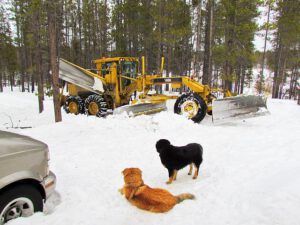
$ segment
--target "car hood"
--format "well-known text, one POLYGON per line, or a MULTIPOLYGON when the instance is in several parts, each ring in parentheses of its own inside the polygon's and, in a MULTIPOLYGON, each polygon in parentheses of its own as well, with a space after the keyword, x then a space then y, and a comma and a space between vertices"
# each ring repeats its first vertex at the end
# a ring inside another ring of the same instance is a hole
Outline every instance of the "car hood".
POLYGON ((27 151, 40 150, 45 150, 49 147, 44 143, 29 137, 9 132, 3 131, 0 130, 0 157, 2 157, 5 155, 9 155, 27 151))

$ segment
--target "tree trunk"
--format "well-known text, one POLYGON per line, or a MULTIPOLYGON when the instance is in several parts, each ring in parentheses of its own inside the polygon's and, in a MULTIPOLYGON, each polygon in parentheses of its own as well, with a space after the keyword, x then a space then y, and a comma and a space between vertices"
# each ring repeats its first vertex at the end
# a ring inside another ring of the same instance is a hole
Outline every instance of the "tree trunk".
POLYGON ((197 12, 196 29, 196 50, 194 54, 194 60, 193 64, 194 68, 194 74, 198 77, 200 77, 199 70, 200 72, 200 68, 201 50, 201 30, 202 16, 201 11, 202 13, 202 0, 199 0, 197 7, 197 12))
POLYGON ((20 71, 21 75, 20 73, 21 79, 21 91, 24 92, 25 92, 25 77, 26 75, 25 71, 24 67, 25 69, 25 64, 24 59, 25 61, 24 57, 25 59, 24 47, 21 48, 19 44, 19 52, 20 56, 19 56, 21 61, 20 64, 20 71))
POLYGON ((41 66, 42 68, 42 56, 40 51, 41 47, 40 42, 41 42, 40 35, 40 24, 39 20, 40 16, 40 10, 39 8, 35 10, 34 15, 34 30, 35 30, 34 34, 35 46, 36 44, 35 52, 35 56, 36 74, 38 86, 38 97, 39 109, 39 113, 42 113, 44 109, 43 103, 44 95, 44 90, 43 86, 42 77, 43 76, 41 66))
POLYGON ((283 47, 279 36, 278 39, 278 46, 276 52, 275 69, 274 74, 273 87, 272 94, 272 98, 279 98, 279 91, 280 77, 280 73, 282 61, 282 53, 283 47))
POLYGON ((0 71, 0 92, 3 92, 3 80, 2 71, 0 71))
POLYGON ((77 12, 78 22, 79 39, 79 63, 82 67, 83 60, 82 59, 82 25, 81 8, 81 0, 77 0, 77 4, 78 8, 77 12))
MULTIPOLYGON (((171 70, 171 62, 172 46, 169 44, 167 48, 167 60, 166 73, 166 77, 169 77, 169 74, 171 70)), ((166 84, 166 91, 169 91, 170 89, 171 84, 169 85, 170 84, 166 84)))
POLYGON ((107 56, 107 50, 108 34, 108 19, 107 19, 109 15, 107 14, 109 14, 108 10, 108 5, 107 0, 104 0, 105 17, 103 18, 105 18, 103 26, 102 39, 103 39, 102 46, 102 54, 103 56, 107 56))
POLYGON ((280 87, 279 90, 279 98, 282 99, 284 97, 285 93, 283 93, 283 88, 284 84, 286 81, 286 75, 285 71, 286 67, 286 57, 283 57, 283 66, 282 64, 279 76, 280 77, 279 86, 280 87))
MULTIPOLYGON (((162 38, 163 28, 162 23, 162 19, 163 13, 162 15, 162 10, 163 4, 162 6, 162 1, 159 1, 159 16, 158 27, 159 39, 158 43, 157 60, 157 73, 155 74, 160 74, 161 57, 163 56, 163 49, 162 38)), ((160 85, 155 87, 158 94, 162 93, 162 86, 160 85)))
POLYGON ((297 90, 298 94, 298 99, 297 104, 300 105, 300 89, 297 90))
POLYGON ((270 15, 271 6, 271 2, 270 0, 268 6, 267 21, 266 26, 267 26, 265 31, 264 48, 262 60, 261 71, 260 75, 259 86, 260 88, 258 90, 259 94, 261 94, 264 88, 263 86, 264 82, 264 72, 265 62, 266 48, 268 36, 269 27, 270 15))
POLYGON ((22 4, 19 5, 15 3, 14 6, 16 8, 14 8, 16 15, 15 19, 16 25, 16 32, 17 36, 16 43, 17 41, 18 50, 19 56, 18 54, 18 59, 20 62, 20 66, 21 90, 23 93, 25 90, 25 84, 24 86, 25 78, 24 59, 24 47, 25 46, 21 47, 21 42, 25 43, 24 42, 24 31, 22 36, 21 34, 20 27, 20 11, 23 9, 20 9, 22 4))
POLYGON ((233 10, 228 14, 227 19, 227 26, 225 34, 225 38, 227 53, 227 58, 225 62, 225 87, 223 87, 227 90, 232 91, 232 81, 234 69, 233 68, 233 62, 232 56, 234 51, 235 43, 235 38, 236 30, 235 32, 236 22, 236 10, 237 0, 232 0, 232 5, 231 7, 235 10, 233 10))
POLYGON ((234 91, 235 93, 239 93, 240 89, 241 75, 241 69, 240 65, 237 69, 237 78, 235 82, 234 91))
POLYGON ((19 42, 18 44, 19 50, 19 59, 21 60, 20 65, 20 71, 21 75, 20 73, 21 79, 21 91, 24 92, 25 92, 25 77, 26 75, 25 70, 26 60, 24 49, 24 45, 22 48, 19 42))
POLYGON ((13 72, 10 76, 10 83, 11 91, 13 91, 14 83, 14 74, 13 72))
POLYGON ((295 95, 294 88, 295 71, 295 67, 294 69, 293 67, 290 79, 289 96, 289 97, 287 98, 292 99, 292 96, 295 95))
POLYGON ((56 21, 57 21, 57 16, 59 8, 59 0, 56 0, 52 1, 48 0, 48 25, 49 39, 50 55, 50 59, 52 80, 53 96, 54 110, 55 118, 55 122, 59 122, 62 121, 59 93, 59 72, 58 68, 59 64, 58 59, 58 52, 57 45, 58 47, 57 27, 58 25, 56 21))
POLYGON ((206 19, 205 36, 205 46, 204 57, 203 70, 203 74, 202 83, 210 86, 211 85, 212 75, 212 34, 213 14, 213 6, 214 4, 213 0, 208 0, 207 5, 207 15, 206 19))
POLYGON ((243 66, 241 69, 241 73, 242 77, 241 75, 240 89, 240 93, 238 94, 243 94, 244 87, 245 77, 245 69, 243 66))

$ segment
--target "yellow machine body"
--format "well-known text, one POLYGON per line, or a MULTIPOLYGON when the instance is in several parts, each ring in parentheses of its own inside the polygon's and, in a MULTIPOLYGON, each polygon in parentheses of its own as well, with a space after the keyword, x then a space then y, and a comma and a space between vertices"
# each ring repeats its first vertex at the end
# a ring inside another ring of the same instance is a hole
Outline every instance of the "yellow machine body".
MULTIPOLYGON (((147 112, 155 112, 160 111, 164 108, 157 105, 161 103, 165 104, 166 100, 179 98, 176 96, 171 96, 159 94, 148 94, 153 87, 165 84, 169 84, 173 88, 177 88, 187 87, 193 95, 195 94, 197 99, 203 104, 197 104, 187 98, 186 103, 180 103, 181 110, 187 113, 187 118, 193 118, 200 107, 205 108, 204 113, 212 114, 212 102, 217 98, 211 93, 221 90, 215 89, 211 89, 208 85, 204 85, 191 78, 183 76, 162 77, 164 58, 162 58, 162 63, 159 74, 150 75, 145 73, 145 60, 142 56, 142 65, 139 65, 139 59, 134 57, 115 57, 111 58, 102 58, 94 60, 96 67, 96 73, 82 68, 65 60, 61 59, 60 78, 68 82, 68 88, 70 96, 80 96, 85 102, 85 106, 91 115, 97 115, 96 109, 101 108, 101 104, 94 100, 95 97, 90 97, 87 104, 85 100, 85 95, 92 94, 91 92, 102 95, 109 108, 114 109, 130 104, 135 105, 147 104, 147 112), (149 107, 150 103, 157 104, 152 111, 149 107), (97 82, 101 87, 94 91, 97 82), (141 73, 139 73, 139 67, 141 67, 141 73), (138 91, 138 99, 136 97, 138 91), (131 99, 133 95, 135 98, 131 99)), ((223 91, 224 97, 228 97, 232 94, 227 90, 223 91)), ((204 115, 201 115, 201 119, 197 118, 198 122, 204 118, 204 115)), ((72 109, 76 110, 76 106, 72 105, 72 109)), ((143 112, 136 112, 137 115, 143 112)), ((139 105, 138 109, 143 109, 139 105)))
MULTIPOLYGON (((106 84, 109 86, 113 86, 111 94, 116 98, 115 101, 116 106, 119 106, 125 103, 128 103, 128 99, 135 91, 142 92, 141 99, 146 98, 148 92, 151 88, 154 85, 171 84, 171 88, 180 88, 185 85, 192 91, 198 94, 208 103, 212 100, 207 98, 211 91, 209 86, 201 84, 194 80, 188 77, 184 76, 177 77, 163 78, 160 74, 156 75, 148 75, 144 74, 145 72, 144 61, 142 67, 142 74, 140 74, 136 71, 136 76, 126 76, 120 65, 125 62, 136 62, 136 70, 138 69, 138 65, 139 61, 138 58, 130 57, 115 57, 113 58, 104 58, 98 59, 93 61, 96 66, 98 75, 105 79, 106 84), (129 80, 130 85, 124 85, 124 80, 129 80), (124 103, 123 98, 126 98, 125 102, 124 103)), ((164 101, 171 98, 176 98, 176 96, 170 96, 160 95, 155 98, 152 94, 151 98, 148 96, 153 101, 164 101)), ((162 60, 161 72, 163 67, 163 58, 162 60)))

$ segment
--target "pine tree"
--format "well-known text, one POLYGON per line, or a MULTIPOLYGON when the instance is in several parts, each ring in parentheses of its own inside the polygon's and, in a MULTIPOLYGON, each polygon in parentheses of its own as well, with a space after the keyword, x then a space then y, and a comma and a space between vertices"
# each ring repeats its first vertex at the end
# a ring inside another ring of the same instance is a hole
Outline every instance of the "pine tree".
POLYGON ((54 110, 55 118, 55 122, 59 122, 62 121, 61 109, 60 105, 59 96, 59 83, 58 76, 59 78, 58 72, 59 74, 58 68, 59 64, 58 60, 59 56, 58 51, 59 36, 58 36, 60 29, 60 25, 58 24, 61 6, 61 0, 57 0, 53 1, 49 0, 45 3, 47 4, 48 26, 49 38, 50 58, 51 72, 52 80, 53 96, 54 110))
POLYGON ((207 1, 206 12, 206 17, 205 34, 204 61, 203 68, 203 72, 202 83, 211 86, 212 76, 212 54, 213 34, 213 22, 214 4, 214 0, 209 0, 207 1))
MULTIPOLYGON (((284 94, 283 91, 283 87, 286 81, 288 75, 287 70, 298 71, 299 67, 299 55, 300 33, 300 1, 286 0, 277 0, 277 8, 278 16, 276 20, 276 24, 277 28, 275 40, 275 58, 274 77, 272 95, 273 98, 282 98, 284 94), (291 66, 290 62, 294 62, 291 66)), ((294 90, 289 90, 291 94, 294 90)), ((296 73, 292 71, 293 75, 296 73)))
POLYGON ((0 92, 4 91, 3 90, 3 83, 2 85, 3 80, 6 82, 7 77, 10 82, 11 90, 13 90, 13 86, 15 85, 15 71, 17 70, 16 57, 16 49, 13 43, 12 37, 12 33, 11 28, 6 15, 4 9, 1 5, 0 8, 0 60, 0 92))
POLYGON ((217 69, 219 68, 221 77, 223 81, 223 88, 240 93, 242 93, 245 84, 250 82, 252 78, 252 72, 254 49, 253 41, 254 39, 254 34, 257 29, 257 26, 253 19, 259 15, 257 9, 261 2, 258 0, 254 1, 250 0, 222 0, 216 4, 215 21, 215 45, 213 49, 213 60, 217 69))
POLYGON ((273 7, 274 1, 276 0, 267 0, 265 3, 266 8, 267 6, 267 20, 265 24, 263 26, 265 31, 264 42, 264 47, 262 59, 261 64, 261 69, 260 73, 258 77, 257 86, 258 93, 261 94, 264 90, 264 82, 265 78, 264 74, 266 55, 266 51, 267 43, 270 27, 270 18, 271 10, 273 7))

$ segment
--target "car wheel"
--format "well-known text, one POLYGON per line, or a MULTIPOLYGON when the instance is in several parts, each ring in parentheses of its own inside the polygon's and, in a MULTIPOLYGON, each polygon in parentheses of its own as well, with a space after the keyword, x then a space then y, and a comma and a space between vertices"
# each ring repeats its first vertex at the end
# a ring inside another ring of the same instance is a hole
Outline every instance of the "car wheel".
POLYGON ((43 211, 43 199, 40 192, 33 186, 29 185, 19 185, 0 193, 0 225, 10 220, 20 217, 26 217, 31 216, 35 212, 43 211))

